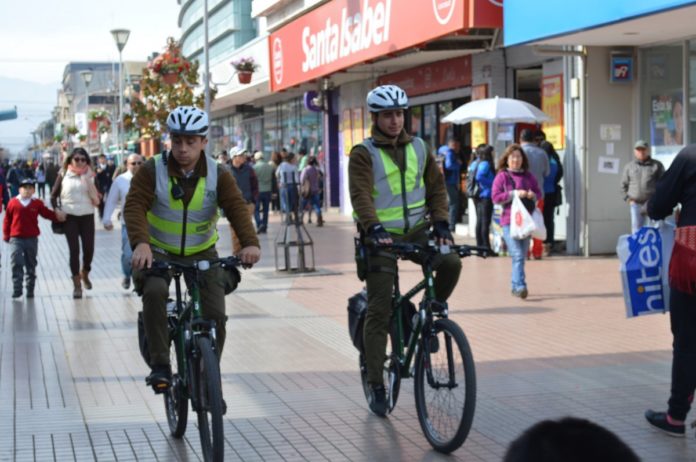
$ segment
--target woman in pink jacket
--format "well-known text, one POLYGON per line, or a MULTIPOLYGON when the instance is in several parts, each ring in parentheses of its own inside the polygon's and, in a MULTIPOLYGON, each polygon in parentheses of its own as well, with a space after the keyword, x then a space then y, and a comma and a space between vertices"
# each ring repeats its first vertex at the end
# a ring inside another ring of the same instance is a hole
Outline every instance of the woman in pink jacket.
POLYGON ((541 191, 535 177, 529 170, 528 160, 520 145, 512 143, 505 151, 498 164, 498 172, 493 182, 492 189, 492 199, 494 203, 503 205, 503 211, 501 217, 501 226, 503 227, 504 237, 509 253, 512 259, 512 275, 511 279, 512 295, 524 299, 528 296, 528 291, 525 276, 525 259, 529 248, 530 238, 520 239, 515 239, 510 236, 511 206, 513 198, 516 195, 531 206, 530 214, 534 208, 537 198, 541 196, 541 191))

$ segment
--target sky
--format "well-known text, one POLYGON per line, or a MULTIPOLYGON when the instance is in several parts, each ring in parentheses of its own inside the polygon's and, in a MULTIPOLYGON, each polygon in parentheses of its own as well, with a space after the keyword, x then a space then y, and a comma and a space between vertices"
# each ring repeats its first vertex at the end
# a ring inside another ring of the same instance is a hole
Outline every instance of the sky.
POLYGON ((123 52, 123 60, 144 61, 154 51, 160 51, 165 47, 167 36, 179 38, 178 15, 181 7, 176 0, 0 0, 0 91, 0 111, 17 106, 19 120, 0 122, 0 146, 14 149, 32 139, 30 133, 42 121, 50 118, 51 109, 56 105, 56 92, 60 85, 65 66, 72 61, 118 61, 118 51, 110 30, 120 28, 129 29, 131 33, 123 52), (15 83, 25 89, 26 83, 15 80, 27 81, 36 84, 36 92, 27 96, 25 91, 18 92, 15 83))

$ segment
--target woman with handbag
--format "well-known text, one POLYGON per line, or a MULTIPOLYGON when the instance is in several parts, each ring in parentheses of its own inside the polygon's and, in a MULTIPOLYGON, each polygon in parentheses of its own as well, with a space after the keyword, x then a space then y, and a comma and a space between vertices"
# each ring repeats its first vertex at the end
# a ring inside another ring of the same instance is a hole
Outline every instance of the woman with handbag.
POLYGON ((558 154, 552 144, 547 141, 543 141, 539 146, 548 154, 550 169, 549 174, 544 179, 544 198, 543 215, 545 227, 547 231, 547 237, 544 242, 544 254, 548 255, 553 252, 555 227, 554 218, 556 208, 562 204, 562 190, 560 183, 563 176, 563 167, 558 154))
POLYGON ((90 157, 85 149, 77 147, 67 156, 51 193, 51 202, 54 209, 60 209, 68 215, 63 227, 70 253, 70 267, 73 284, 73 298, 82 298, 82 282, 87 290, 93 289, 89 276, 94 251, 95 231, 94 208, 99 205, 100 199, 95 183, 95 175, 90 166, 90 157), (82 271, 79 264, 80 241, 82 248, 82 271))
POLYGON ((511 217, 511 205, 515 196, 520 198, 529 212, 533 212, 537 198, 541 196, 541 191, 535 177, 529 170, 529 162, 524 152, 519 144, 511 144, 505 151, 498 164, 498 172, 493 182, 492 189, 492 199, 494 203, 503 205, 503 210, 500 221, 503 228, 504 238, 512 259, 512 275, 511 279, 512 295, 524 299, 528 296, 528 290, 525 278, 525 261, 530 242, 530 236, 520 239, 512 238, 510 231, 511 217))

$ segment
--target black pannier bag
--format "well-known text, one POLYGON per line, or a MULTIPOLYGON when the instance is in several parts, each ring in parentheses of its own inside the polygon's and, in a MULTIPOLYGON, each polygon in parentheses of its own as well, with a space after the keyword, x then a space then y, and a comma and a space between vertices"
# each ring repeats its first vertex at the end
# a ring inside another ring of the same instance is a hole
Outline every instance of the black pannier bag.
POLYGON ((348 319, 349 333, 353 344, 361 353, 364 352, 363 337, 363 328, 365 317, 367 313, 367 293, 364 288, 362 291, 349 298, 347 312, 348 310, 348 319))

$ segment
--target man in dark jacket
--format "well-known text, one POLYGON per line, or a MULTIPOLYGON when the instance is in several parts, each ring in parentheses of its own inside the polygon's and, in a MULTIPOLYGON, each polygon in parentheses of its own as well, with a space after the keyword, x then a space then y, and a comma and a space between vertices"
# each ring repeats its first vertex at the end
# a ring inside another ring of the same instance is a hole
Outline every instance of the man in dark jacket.
POLYGON ((645 224, 646 209, 645 205, 654 193, 657 182, 662 176, 664 172, 664 166, 658 161, 651 158, 648 143, 642 140, 638 140, 634 146, 634 153, 635 159, 628 163, 624 168, 621 181, 621 188, 624 200, 629 203, 631 214, 631 232, 634 233, 645 224))
MULTIPOLYGON (((247 161, 247 150, 241 148, 232 152, 231 172, 240 190, 245 201, 251 217, 253 217, 256 200, 259 194, 257 176, 252 166, 247 161)), ((233 245, 233 250, 235 254, 241 249, 241 245, 236 234, 233 229, 232 235, 233 245)))

